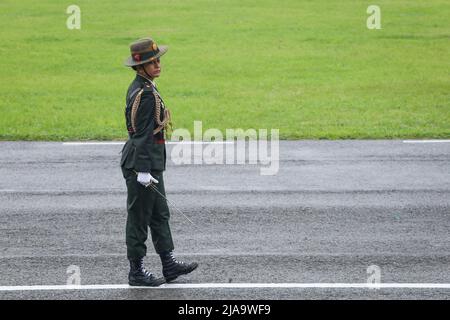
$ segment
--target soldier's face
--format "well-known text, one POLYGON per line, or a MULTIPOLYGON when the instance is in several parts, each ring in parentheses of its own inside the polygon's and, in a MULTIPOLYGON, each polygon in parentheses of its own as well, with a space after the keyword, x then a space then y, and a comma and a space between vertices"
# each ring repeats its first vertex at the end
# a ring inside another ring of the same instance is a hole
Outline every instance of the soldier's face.
POLYGON ((156 78, 160 76, 161 70, 161 65, 159 57, 151 62, 144 65, 145 70, 152 78, 156 78))

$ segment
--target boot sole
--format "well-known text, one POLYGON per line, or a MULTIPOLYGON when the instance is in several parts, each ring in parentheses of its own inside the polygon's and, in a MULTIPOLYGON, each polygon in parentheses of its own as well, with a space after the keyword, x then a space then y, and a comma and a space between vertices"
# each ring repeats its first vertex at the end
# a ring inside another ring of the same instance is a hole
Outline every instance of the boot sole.
POLYGON ((167 281, 161 280, 156 282, 148 284, 148 283, 137 282, 129 281, 129 285, 132 286, 140 286, 153 287, 157 287, 165 283, 167 281))
POLYGON ((192 272, 197 269, 198 265, 198 263, 194 268, 186 272, 178 274, 179 275, 169 277, 165 277, 166 282, 168 283, 175 280, 176 279, 180 276, 188 274, 192 272))

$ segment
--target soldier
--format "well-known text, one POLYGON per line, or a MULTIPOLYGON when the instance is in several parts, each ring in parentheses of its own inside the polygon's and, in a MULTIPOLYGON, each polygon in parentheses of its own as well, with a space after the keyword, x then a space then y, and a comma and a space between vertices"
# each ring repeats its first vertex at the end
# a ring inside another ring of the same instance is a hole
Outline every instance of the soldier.
POLYGON ((136 77, 130 85, 127 93, 125 115, 129 138, 122 150, 121 166, 127 187, 127 213, 126 234, 127 256, 130 262, 129 284, 135 286, 157 286, 175 280, 178 276, 192 272, 199 265, 195 263, 185 263, 176 260, 173 255, 174 246, 169 225, 170 212, 165 197, 163 174, 166 164, 165 132, 170 121, 170 114, 157 90, 154 79, 160 76, 161 68, 160 57, 167 52, 168 46, 158 46, 150 37, 136 41, 130 45, 131 56, 125 61, 125 65, 133 68, 136 72, 136 77), (149 226, 150 228, 153 245, 161 259, 164 278, 158 278, 144 268, 143 261, 147 250, 146 243, 149 226))

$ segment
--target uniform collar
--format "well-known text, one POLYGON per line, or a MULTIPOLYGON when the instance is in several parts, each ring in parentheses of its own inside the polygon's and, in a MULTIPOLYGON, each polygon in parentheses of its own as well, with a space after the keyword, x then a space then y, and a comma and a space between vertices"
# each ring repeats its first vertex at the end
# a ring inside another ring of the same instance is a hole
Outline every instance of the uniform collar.
POLYGON ((155 81, 153 81, 146 77, 142 75, 139 74, 138 73, 136 78, 141 82, 144 82, 151 83, 154 88, 156 88, 156 84, 155 81))

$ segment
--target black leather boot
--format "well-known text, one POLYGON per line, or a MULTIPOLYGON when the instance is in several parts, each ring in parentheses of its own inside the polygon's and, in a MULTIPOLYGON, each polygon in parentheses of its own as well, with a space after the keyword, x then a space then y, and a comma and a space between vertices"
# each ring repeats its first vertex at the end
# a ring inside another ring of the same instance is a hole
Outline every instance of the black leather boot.
POLYGON ((177 261, 174 257, 172 252, 165 252, 160 254, 161 259, 163 268, 163 275, 166 281, 169 282, 175 280, 178 276, 187 274, 193 271, 198 267, 198 263, 195 262, 191 263, 186 263, 181 261, 177 261))
POLYGON ((145 269, 143 265, 143 257, 135 259, 129 259, 130 263, 130 270, 128 278, 129 278, 129 285, 134 286, 158 286, 166 282, 165 281, 164 278, 158 278, 154 275, 145 269))

